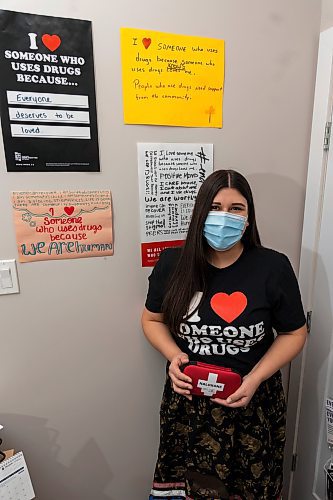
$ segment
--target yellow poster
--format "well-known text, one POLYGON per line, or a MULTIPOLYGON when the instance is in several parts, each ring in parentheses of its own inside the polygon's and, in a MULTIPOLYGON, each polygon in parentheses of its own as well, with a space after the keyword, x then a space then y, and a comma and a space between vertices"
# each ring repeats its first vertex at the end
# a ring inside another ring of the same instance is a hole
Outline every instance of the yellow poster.
POLYGON ((147 124, 192 127, 222 127, 222 109, 224 78, 224 40, 173 34, 155 31, 127 28, 121 28, 122 70, 123 86, 124 120, 125 124, 147 124))
POLYGON ((98 191, 44 191, 12 192, 12 200, 18 252, 20 262, 28 262, 42 260, 94 257, 113 255, 111 193, 108 189, 98 191))

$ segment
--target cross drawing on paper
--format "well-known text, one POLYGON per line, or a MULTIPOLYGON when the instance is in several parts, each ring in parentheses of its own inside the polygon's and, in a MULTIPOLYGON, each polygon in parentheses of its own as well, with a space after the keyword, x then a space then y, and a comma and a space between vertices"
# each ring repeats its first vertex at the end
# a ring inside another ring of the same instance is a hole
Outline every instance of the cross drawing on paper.
POLYGON ((208 110, 205 111, 205 113, 209 115, 209 123, 211 123, 211 118, 212 114, 215 114, 215 108, 212 106, 210 106, 208 110))
POLYGON ((223 391, 225 384, 219 383, 217 383, 217 381, 218 375, 210 372, 207 380, 199 379, 197 385, 201 390, 205 396, 210 396, 214 395, 219 391, 223 391))

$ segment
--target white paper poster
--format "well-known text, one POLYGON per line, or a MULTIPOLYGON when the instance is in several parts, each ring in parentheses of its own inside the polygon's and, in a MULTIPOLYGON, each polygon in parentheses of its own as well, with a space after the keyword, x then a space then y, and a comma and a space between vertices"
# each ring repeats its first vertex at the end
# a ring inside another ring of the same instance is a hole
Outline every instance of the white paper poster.
POLYGON ((35 498, 34 492, 25 460, 22 452, 20 452, 2 462, 0 468, 0 500, 31 500, 35 498))
POLYGON ((333 399, 327 398, 326 401, 326 412, 327 432, 327 441, 330 446, 333 447, 333 399))
POLYGON ((196 196, 200 186, 207 176, 213 172, 213 144, 173 143, 138 143, 138 159, 140 207, 141 247, 143 267, 153 266, 158 259, 160 252, 165 248, 170 247, 181 246, 185 240, 196 196))

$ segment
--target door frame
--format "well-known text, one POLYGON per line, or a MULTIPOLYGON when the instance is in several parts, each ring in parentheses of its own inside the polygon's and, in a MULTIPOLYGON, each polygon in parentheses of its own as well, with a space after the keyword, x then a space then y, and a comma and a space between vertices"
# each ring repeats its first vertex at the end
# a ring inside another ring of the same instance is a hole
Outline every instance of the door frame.
MULTIPOLYGON (((314 102, 307 180, 300 263, 299 280, 303 303, 306 314, 312 310, 314 281, 316 272, 319 238, 320 234, 323 200, 325 185, 328 151, 324 151, 324 141, 326 122, 331 121, 332 113, 332 89, 333 27, 320 34, 314 102)), ((284 498, 292 500, 292 491, 294 475, 292 468, 293 456, 296 456, 296 465, 299 447, 298 442, 298 434, 305 365, 307 353, 307 345, 304 350, 291 364, 288 395, 287 428, 285 471, 286 482, 284 488, 284 498)))

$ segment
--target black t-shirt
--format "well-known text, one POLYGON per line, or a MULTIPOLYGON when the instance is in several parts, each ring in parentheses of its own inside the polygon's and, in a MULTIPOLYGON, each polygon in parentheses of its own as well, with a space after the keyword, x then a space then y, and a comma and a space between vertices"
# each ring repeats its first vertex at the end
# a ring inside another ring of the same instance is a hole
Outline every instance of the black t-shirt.
MULTIPOLYGON (((240 257, 230 266, 220 269, 209 264, 206 275, 208 290, 199 308, 197 307, 202 297, 202 292, 198 291, 193 298, 187 316, 180 325, 180 331, 172 333, 179 348, 189 355, 190 360, 204 362, 232 368, 243 375, 247 374, 266 352, 274 340, 273 328, 277 333, 290 332, 301 327, 306 323, 297 280, 289 260, 285 255, 273 250, 261 247, 244 250, 240 257)), ((163 251, 149 278, 149 288, 145 306, 150 312, 162 313, 162 304, 168 281, 180 256, 181 248, 172 248, 163 251)))

